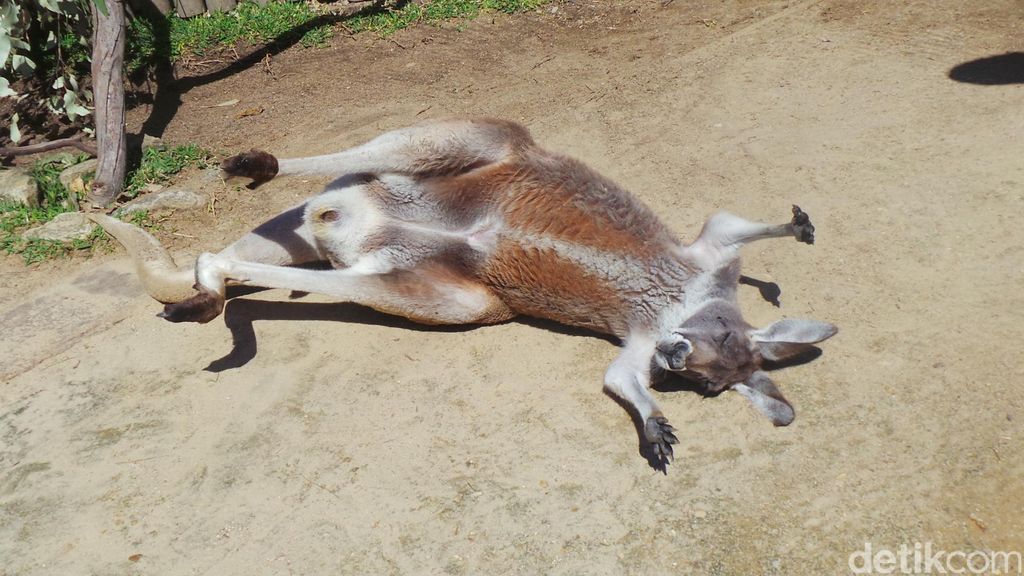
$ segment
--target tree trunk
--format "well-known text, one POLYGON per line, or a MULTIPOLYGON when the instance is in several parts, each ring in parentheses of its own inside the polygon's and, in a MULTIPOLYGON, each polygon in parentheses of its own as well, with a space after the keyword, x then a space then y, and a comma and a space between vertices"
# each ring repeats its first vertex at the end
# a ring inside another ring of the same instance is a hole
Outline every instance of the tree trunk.
POLYGON ((93 19, 93 34, 92 71, 95 112, 98 165, 89 200, 104 208, 117 199, 123 190, 126 173, 126 140, 123 65, 126 30, 123 0, 106 0, 108 15, 103 15, 94 5, 92 9, 93 19))

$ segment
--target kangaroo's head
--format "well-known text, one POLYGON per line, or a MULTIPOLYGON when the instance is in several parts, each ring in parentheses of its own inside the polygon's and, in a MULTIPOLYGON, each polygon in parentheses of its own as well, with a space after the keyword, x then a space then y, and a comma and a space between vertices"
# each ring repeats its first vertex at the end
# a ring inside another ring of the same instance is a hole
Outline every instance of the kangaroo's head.
POLYGON ((656 364, 664 370, 675 372, 702 385, 708 393, 717 393, 727 389, 735 389, 751 400, 754 405, 777 425, 788 425, 795 417, 792 408, 761 368, 764 361, 782 361, 799 355, 818 343, 836 334, 837 326, 813 320, 793 319, 780 320, 762 329, 756 329, 743 319, 736 304, 723 298, 711 301, 659 340, 654 357, 656 364))

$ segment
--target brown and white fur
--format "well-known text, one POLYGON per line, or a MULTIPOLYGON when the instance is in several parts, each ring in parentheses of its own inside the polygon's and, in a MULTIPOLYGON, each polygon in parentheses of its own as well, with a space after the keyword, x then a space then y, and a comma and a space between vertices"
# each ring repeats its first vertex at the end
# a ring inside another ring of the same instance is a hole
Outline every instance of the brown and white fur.
POLYGON ((777 225, 754 223, 724 212, 709 218, 695 242, 685 246, 635 197, 578 161, 538 148, 525 128, 514 123, 490 119, 457 119, 430 122, 384 134, 363 145, 331 155, 281 160, 258 150, 230 158, 221 166, 230 175, 251 177, 256 184, 282 174, 314 173, 338 176, 322 193, 268 221, 217 254, 203 253, 192 267, 177 267, 152 236, 133 226, 99 215, 95 220, 130 249, 149 294, 167 304, 161 316, 169 320, 207 322, 222 313, 228 283, 320 293, 428 324, 497 323, 523 314, 615 335, 623 347, 604 375, 605 388, 633 408, 657 462, 667 463, 677 438, 650 391, 651 376, 662 370, 683 373, 713 393, 726 389, 738 390, 777 425, 790 424, 794 411, 762 369, 762 361, 788 359, 836 333, 834 325, 808 320, 783 320, 758 330, 743 321, 736 302, 740 246, 757 239, 789 237, 812 244, 814 227, 796 206, 792 221, 777 225), (291 267, 318 261, 331 264, 328 270, 291 267))

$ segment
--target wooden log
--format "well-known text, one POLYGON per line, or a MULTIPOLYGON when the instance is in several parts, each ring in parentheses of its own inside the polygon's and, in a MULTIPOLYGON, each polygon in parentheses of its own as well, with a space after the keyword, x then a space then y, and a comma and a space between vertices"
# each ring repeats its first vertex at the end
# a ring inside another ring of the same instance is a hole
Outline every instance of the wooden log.
POLYGON ((127 156, 126 150, 125 109, 123 64, 126 34, 125 10, 123 0, 106 0, 107 14, 102 14, 94 5, 92 9, 93 33, 92 62, 91 67, 95 108, 95 128, 98 164, 89 199, 96 205, 105 207, 114 202, 124 189, 127 156))
POLYGON ((209 12, 224 12, 232 10, 237 6, 237 0, 206 0, 206 5, 209 12))
POLYGON ((206 12, 206 6, 204 0, 174 0, 175 8, 179 17, 184 18, 189 18, 206 12))

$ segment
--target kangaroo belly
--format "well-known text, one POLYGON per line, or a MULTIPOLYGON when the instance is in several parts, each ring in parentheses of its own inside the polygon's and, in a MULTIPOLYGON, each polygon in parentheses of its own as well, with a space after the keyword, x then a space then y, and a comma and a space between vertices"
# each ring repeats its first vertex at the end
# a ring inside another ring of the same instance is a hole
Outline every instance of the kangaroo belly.
POLYGON ((630 305, 612 283, 581 264, 566 258, 553 246, 546 246, 541 242, 529 242, 511 235, 503 237, 477 274, 478 278, 501 298, 508 307, 519 314, 549 319, 565 324, 583 327, 611 334, 624 335, 629 324, 630 305))

